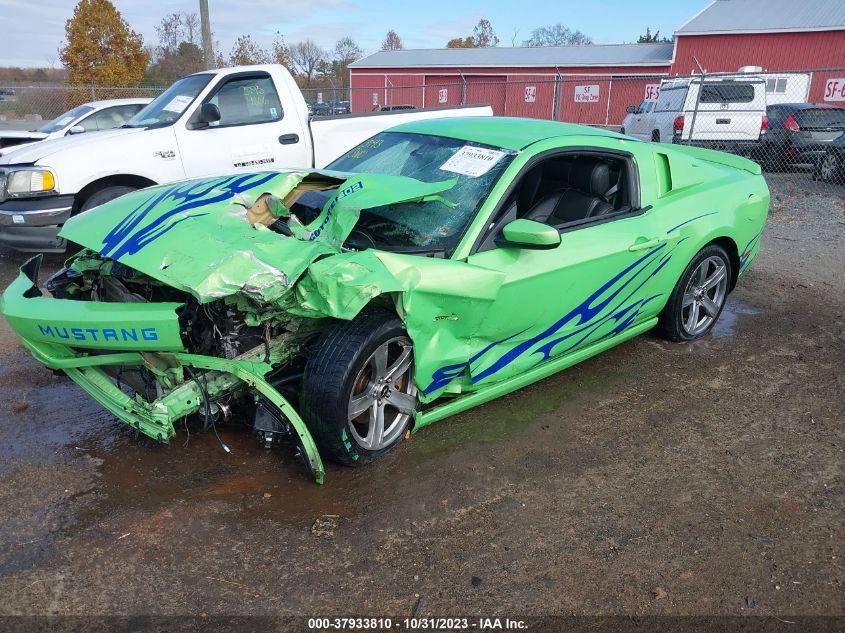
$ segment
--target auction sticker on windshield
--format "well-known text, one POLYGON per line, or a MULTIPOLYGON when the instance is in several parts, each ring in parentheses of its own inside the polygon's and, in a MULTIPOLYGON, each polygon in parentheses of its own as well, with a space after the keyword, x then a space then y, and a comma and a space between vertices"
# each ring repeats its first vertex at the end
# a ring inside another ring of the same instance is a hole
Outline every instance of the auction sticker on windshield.
POLYGON ((176 95, 162 110, 173 112, 180 113, 189 105, 193 98, 187 95, 176 95))
POLYGON ((441 166, 439 169, 474 178, 486 174, 506 153, 502 151, 466 145, 460 149, 441 166))

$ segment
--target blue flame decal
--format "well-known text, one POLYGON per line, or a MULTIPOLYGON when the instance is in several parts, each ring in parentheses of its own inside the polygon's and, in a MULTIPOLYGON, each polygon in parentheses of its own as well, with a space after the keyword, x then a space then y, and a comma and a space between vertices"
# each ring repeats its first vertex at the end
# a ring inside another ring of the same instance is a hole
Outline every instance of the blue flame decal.
POLYGON ((758 244, 762 235, 763 229, 762 229, 757 234, 750 239, 740 254, 740 264, 739 268, 740 272, 744 272, 745 267, 749 264, 752 257, 752 251, 758 244))
MULTIPOLYGON (((503 353, 483 370, 470 373, 473 384, 492 376, 526 354, 539 356, 537 363, 541 363, 559 355, 568 353, 580 347, 616 336, 635 323, 645 307, 653 301, 661 297, 662 293, 654 294, 641 298, 635 298, 649 281, 663 270, 670 260, 677 244, 670 249, 666 242, 648 252, 607 281, 568 313, 541 332, 519 343, 503 353), (597 338, 596 333, 608 324, 612 326, 610 330, 597 338), (564 334, 559 333, 567 324, 576 326, 564 334)), ((464 363, 453 364, 441 367, 432 374, 432 381, 422 392, 427 394, 446 386, 451 380, 460 376, 471 365, 501 345, 525 332, 524 330, 499 341, 491 343, 464 363)))
POLYGON ((182 222, 192 218, 207 215, 207 213, 184 213, 227 200, 233 196, 264 184, 276 176, 275 172, 264 174, 251 174, 209 179, 174 184, 151 196, 142 202, 125 217, 104 237, 101 255, 117 259, 126 254, 135 254, 182 222), (154 213, 160 205, 169 207, 167 211, 158 215, 154 213))

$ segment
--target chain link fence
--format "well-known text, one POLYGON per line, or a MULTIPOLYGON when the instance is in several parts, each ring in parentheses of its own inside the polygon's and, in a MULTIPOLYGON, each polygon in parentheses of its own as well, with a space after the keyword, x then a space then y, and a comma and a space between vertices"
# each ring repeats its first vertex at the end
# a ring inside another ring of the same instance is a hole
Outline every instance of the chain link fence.
MULTIPOLYGON (((845 67, 777 72, 716 73, 675 78, 657 74, 633 76, 480 76, 440 75, 414 76, 365 75, 353 77, 354 87, 307 88, 302 90, 312 116, 330 116, 378 111, 489 104, 495 115, 559 120, 619 131, 645 141, 696 145, 740 154, 760 163, 770 183, 787 180, 801 191, 841 192, 845 179, 845 67)), ((17 87, 0 86, 0 129, 32 129, 87 101, 130 97, 155 97, 164 90, 164 86, 91 88, 59 86, 17 87)))
POLYGON ((132 87, 74 87, 62 85, 19 86, 14 85, 0 85, 0 130, 7 129, 27 130, 37 128, 82 104, 94 101, 140 97, 145 98, 154 98, 167 88, 156 86, 132 87))

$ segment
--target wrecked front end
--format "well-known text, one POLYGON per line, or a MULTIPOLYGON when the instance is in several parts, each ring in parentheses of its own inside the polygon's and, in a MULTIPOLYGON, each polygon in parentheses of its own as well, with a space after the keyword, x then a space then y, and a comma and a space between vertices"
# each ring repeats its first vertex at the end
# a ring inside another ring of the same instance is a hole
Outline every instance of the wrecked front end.
POLYGON ((233 414, 253 420, 255 431, 268 447, 281 435, 292 435, 309 471, 322 484, 325 472, 316 445, 282 385, 294 380, 304 345, 319 329, 319 320, 301 318, 249 326, 244 316, 223 301, 201 304, 128 269, 86 253, 46 282, 54 298, 43 297, 38 282, 41 255, 29 260, 3 296, 2 311, 35 358, 49 368, 63 371, 114 416, 151 438, 166 443, 176 434, 175 423, 197 413, 207 427, 226 420, 233 414), (95 261, 109 271, 92 273, 95 261))
POLYGON ((359 209, 397 199, 420 199, 444 187, 402 178, 402 182, 359 179, 323 172, 270 172, 179 183, 135 192, 72 219, 61 232, 64 237, 85 247, 44 284, 51 296, 45 296, 39 286, 40 255, 28 261, 4 295, 0 309, 35 358, 51 369, 62 370, 113 415, 156 441, 167 442, 176 434, 175 424, 196 413, 208 428, 232 416, 252 422, 256 433, 267 446, 286 433, 293 437, 309 471, 320 484, 325 472, 315 442, 295 407, 307 348, 331 318, 353 318, 366 301, 348 302, 348 294, 326 287, 324 295, 291 291, 313 263, 348 250, 342 245, 355 224, 359 209))

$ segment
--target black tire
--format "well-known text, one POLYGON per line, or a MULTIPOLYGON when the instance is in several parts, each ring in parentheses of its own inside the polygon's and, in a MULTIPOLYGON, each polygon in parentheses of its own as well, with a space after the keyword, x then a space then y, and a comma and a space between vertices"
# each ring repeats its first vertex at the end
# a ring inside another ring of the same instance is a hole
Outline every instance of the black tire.
POLYGON ((651 136, 651 141, 654 142, 659 143, 660 141, 660 134, 659 130, 653 130, 651 136))
POLYGON ((136 188, 127 186, 110 186, 97 191, 87 198, 81 207, 79 212, 85 212, 92 208, 99 206, 126 194, 136 190, 136 188))
MULTIPOLYGON (((351 321, 339 322, 325 332, 312 351, 305 366, 300 400, 302 416, 321 451, 334 460, 348 466, 359 466, 377 459, 400 443, 411 420, 411 416, 396 415, 398 410, 386 409, 396 420, 389 443, 378 450, 371 450, 361 444, 353 431, 358 429, 349 418, 349 405, 354 394, 358 398, 368 387, 360 388, 361 372, 367 373, 369 361, 378 348, 391 341, 402 339, 410 347, 411 342, 401 321, 395 314, 386 310, 366 310, 351 321)), ((416 389, 413 385, 413 365, 411 356, 411 368, 405 376, 405 388, 413 392, 413 397, 416 402, 416 389)))
POLYGON ((841 184, 845 183, 845 165, 841 156, 832 151, 828 151, 818 162, 818 169, 819 178, 824 181, 835 184, 841 184), (827 166, 832 164, 832 168, 827 166))
POLYGON ((674 342, 687 342, 696 340, 706 335, 716 323, 724 307, 730 287, 732 276, 732 270, 730 258, 722 247, 712 243, 699 251, 689 264, 678 281, 660 315, 656 330, 662 337, 674 342), (718 310, 710 323, 700 331, 690 332, 684 322, 684 298, 693 276, 698 270, 702 263, 711 258, 719 258, 724 267, 725 279, 724 291, 718 304, 718 310))

